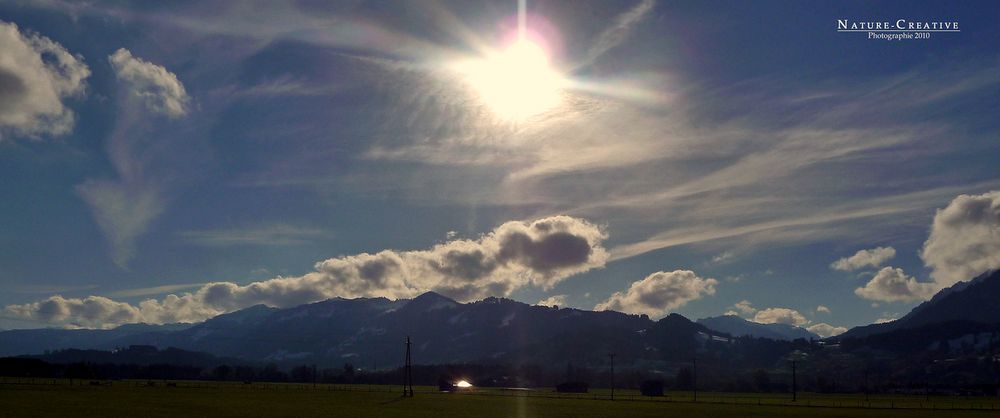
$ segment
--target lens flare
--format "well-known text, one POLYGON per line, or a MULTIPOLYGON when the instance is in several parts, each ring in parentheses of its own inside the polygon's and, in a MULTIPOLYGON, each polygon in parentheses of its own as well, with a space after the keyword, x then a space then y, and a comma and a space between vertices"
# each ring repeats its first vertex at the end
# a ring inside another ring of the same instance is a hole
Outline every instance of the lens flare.
POLYGON ((528 39, 519 39, 503 50, 490 54, 483 59, 468 62, 460 66, 460 70, 471 87, 477 92, 483 103, 502 119, 513 121, 522 121, 556 106, 560 103, 561 91, 565 84, 565 79, 550 64, 546 51, 536 43, 528 39))

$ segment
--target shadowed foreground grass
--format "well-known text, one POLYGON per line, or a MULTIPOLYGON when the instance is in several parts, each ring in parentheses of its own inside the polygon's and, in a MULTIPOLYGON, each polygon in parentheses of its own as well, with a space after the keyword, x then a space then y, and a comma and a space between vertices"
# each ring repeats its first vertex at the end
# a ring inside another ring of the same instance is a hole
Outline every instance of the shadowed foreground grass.
POLYGON ((629 416, 786 417, 814 416, 819 417, 996 417, 998 411, 903 410, 764 405, 741 405, 710 403, 619 401, 584 399, 564 399, 533 396, 491 396, 483 394, 457 394, 417 393, 416 397, 403 399, 396 392, 295 389, 273 390, 248 390, 237 386, 203 387, 130 386, 122 384, 113 386, 17 385, 0 385, 0 417, 65 416, 122 416, 161 417, 198 416, 223 417, 272 416, 287 417, 334 416, 364 417, 371 416, 457 417, 500 417, 539 416, 570 417, 601 416, 629 416))

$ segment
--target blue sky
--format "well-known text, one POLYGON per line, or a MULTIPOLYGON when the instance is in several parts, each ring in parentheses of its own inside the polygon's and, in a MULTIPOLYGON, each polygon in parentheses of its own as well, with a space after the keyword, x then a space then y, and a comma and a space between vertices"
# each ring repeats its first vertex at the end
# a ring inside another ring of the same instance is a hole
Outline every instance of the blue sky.
POLYGON ((464 301, 493 294, 532 303, 555 296, 562 305, 696 318, 734 312, 759 321, 848 327, 900 316, 941 288, 998 266, 1000 158, 1000 62, 996 4, 989 2, 527 2, 527 29, 561 79, 557 104, 516 121, 503 116, 464 69, 504 50, 517 28, 518 2, 326 2, 80 4, 45 1, 0 3, 4 50, 0 66, 0 306, 6 306, 0 327, 91 326, 198 319, 257 303, 283 306, 337 296, 407 297, 432 289, 464 301), (836 31, 836 20, 958 21, 961 33, 935 33, 927 40, 889 41, 836 31), (857 255, 837 270, 832 262, 857 255))

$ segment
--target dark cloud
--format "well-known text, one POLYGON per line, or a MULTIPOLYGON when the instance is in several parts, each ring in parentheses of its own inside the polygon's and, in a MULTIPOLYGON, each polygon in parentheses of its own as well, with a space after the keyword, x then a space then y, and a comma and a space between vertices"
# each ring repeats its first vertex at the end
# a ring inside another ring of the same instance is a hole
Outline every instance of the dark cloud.
POLYGON ((556 232, 548 235, 537 241, 525 234, 513 233, 507 236, 501 244, 502 249, 497 258, 502 262, 512 261, 527 266, 533 270, 540 272, 551 272, 569 266, 585 262, 591 254, 591 246, 585 237, 578 236, 564 232, 556 232))
POLYGON ((447 251, 441 256, 440 260, 433 260, 429 261, 429 265, 439 272, 443 274, 468 280, 474 280, 489 274, 496 269, 497 263, 489 258, 480 248, 469 251, 451 250, 447 251))

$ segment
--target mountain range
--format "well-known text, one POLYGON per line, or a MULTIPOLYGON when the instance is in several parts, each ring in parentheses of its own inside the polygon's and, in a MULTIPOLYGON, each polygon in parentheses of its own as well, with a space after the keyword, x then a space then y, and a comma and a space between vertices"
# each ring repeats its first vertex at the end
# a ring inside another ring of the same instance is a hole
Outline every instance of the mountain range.
POLYGON ((283 364, 317 363, 330 365, 351 362, 368 366, 392 366, 401 364, 404 339, 411 337, 414 360, 421 363, 505 363, 571 361, 584 364, 605 362, 609 352, 616 352, 624 357, 662 361, 692 358, 699 341, 712 338, 723 340, 729 338, 674 313, 656 322, 643 315, 633 315, 610 311, 597 312, 568 308, 534 306, 507 299, 490 297, 477 302, 462 304, 435 293, 429 292, 410 300, 390 300, 383 298, 335 299, 284 309, 273 308, 260 305, 216 317, 196 325, 144 326, 121 327, 111 330, 19 330, 0 333, 0 355, 29 354, 64 348, 101 349, 139 345, 172 347, 253 361, 283 364))
POLYGON ((820 336, 803 328, 787 324, 764 324, 750 321, 735 315, 725 315, 699 319, 695 322, 713 330, 729 334, 735 337, 748 336, 759 338, 765 338, 777 340, 784 340, 791 341, 799 338, 808 340, 813 339, 820 339, 820 336))
MULTIPOLYGON (((126 325, 110 330, 78 330, 50 329, 0 331, 0 356, 35 354, 66 348, 105 350, 145 344, 161 348, 173 347, 244 361, 283 365, 316 364, 334 366, 350 363, 365 367, 383 368, 401 365, 405 338, 411 337, 414 362, 421 364, 464 363, 493 364, 554 364, 605 365, 611 352, 635 367, 686 364, 693 358, 716 358, 718 362, 752 363, 766 367, 779 361, 791 351, 815 346, 815 342, 794 343, 794 339, 817 340, 816 335, 797 327, 754 323, 735 317, 704 318, 695 323, 676 313, 655 321, 644 315, 540 306, 494 297, 471 303, 460 303, 430 291, 413 299, 390 300, 384 298, 334 299, 282 309, 259 305, 221 315, 198 324, 126 325)), ((897 321, 860 327, 824 341, 825 346, 843 345, 850 349, 867 346, 891 351, 947 348, 971 338, 974 347, 993 348, 1000 333, 1000 273, 991 272, 944 290, 897 321)))

